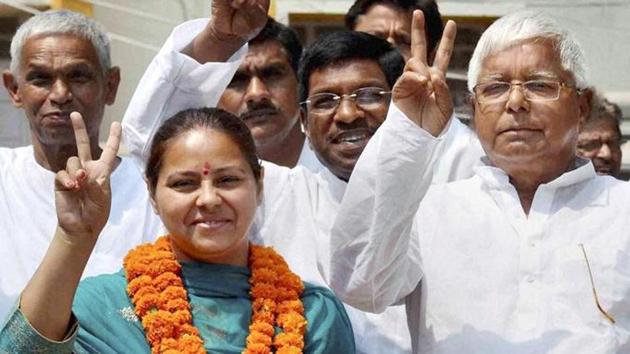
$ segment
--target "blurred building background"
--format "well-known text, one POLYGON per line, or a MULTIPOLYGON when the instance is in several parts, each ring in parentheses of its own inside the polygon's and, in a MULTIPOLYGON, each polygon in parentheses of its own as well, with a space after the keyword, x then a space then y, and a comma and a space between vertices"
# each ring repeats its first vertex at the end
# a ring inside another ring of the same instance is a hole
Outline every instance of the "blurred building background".
MULTIPOLYGON (((455 53, 449 73, 449 83, 456 91, 456 105, 459 116, 465 119, 469 113, 465 79, 467 64, 476 42, 483 30, 498 17, 520 9, 533 9, 545 11, 556 18, 574 33, 584 48, 590 68, 590 81, 610 100, 620 105, 624 113, 622 132, 625 138, 630 138, 630 43, 630 0, 437 0, 441 13, 445 18, 457 20, 458 34, 455 53)), ((0 69, 9 68, 9 44, 15 28, 33 13, 51 8, 67 8, 88 14, 104 25, 111 37, 113 62, 122 68, 122 82, 118 94, 116 104, 107 110, 104 124, 121 119, 133 92, 144 70, 173 27, 186 20, 206 16, 209 11, 210 0, 0 0, 0 69)), ((278 20, 295 28, 306 44, 321 34, 343 29, 343 16, 353 1, 349 0, 272 0, 271 14, 278 20)), ((27 123, 21 112, 12 107, 4 89, 0 89, 0 146, 18 146, 28 144, 30 140, 27 123)), ((624 144, 623 170, 630 171, 630 144, 624 144)))

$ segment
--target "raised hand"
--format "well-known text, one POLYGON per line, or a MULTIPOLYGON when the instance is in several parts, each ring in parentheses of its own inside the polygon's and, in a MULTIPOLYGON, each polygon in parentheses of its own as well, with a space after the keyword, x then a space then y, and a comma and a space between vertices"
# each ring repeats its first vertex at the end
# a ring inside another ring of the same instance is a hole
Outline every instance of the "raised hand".
POLYGON ((436 55, 433 66, 428 66, 426 41, 425 32, 424 17, 420 9, 413 12, 411 36, 411 57, 407 62, 403 73, 394 86, 392 93, 392 99, 395 105, 407 116, 428 132, 435 136, 440 134, 448 122, 453 112, 453 102, 446 81, 446 72, 449 64, 453 49, 456 32, 456 25, 454 21, 449 20, 446 25, 436 55))
POLYGON ((220 40, 230 40, 236 38, 245 42, 255 37, 266 24, 270 0, 213 0, 211 7, 211 25, 215 35, 220 40))
POLYGON ((95 241, 108 220, 111 202, 110 176, 116 165, 117 161, 116 155, 119 147, 121 135, 121 128, 118 122, 112 123, 108 140, 99 159, 94 161, 91 154, 89 137, 84 122, 80 113, 74 111, 70 116, 75 134, 78 156, 71 157, 67 162, 66 169, 58 172, 55 179, 55 200, 59 227, 65 234, 71 238, 70 242, 84 242, 95 241))

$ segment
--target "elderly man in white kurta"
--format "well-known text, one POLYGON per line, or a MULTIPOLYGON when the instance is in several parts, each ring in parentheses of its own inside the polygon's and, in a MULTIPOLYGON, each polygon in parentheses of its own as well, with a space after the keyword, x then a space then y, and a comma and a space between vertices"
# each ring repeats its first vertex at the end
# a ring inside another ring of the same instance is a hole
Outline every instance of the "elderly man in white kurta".
MULTIPOLYGON (((265 163, 265 180, 264 196, 253 227, 252 237, 263 243, 274 246, 285 257, 292 268, 305 280, 321 285, 326 285, 328 272, 329 232, 346 185, 345 181, 326 168, 315 174, 303 168, 288 169, 265 163)), ((216 75, 224 75, 228 69, 223 64, 236 68, 246 49, 241 47, 227 64, 210 63, 196 59, 182 52, 206 26, 207 21, 200 20, 182 24, 172 34, 143 77, 123 121, 126 141, 132 154, 142 160, 155 129, 167 118, 181 109, 210 105, 218 94, 211 90, 216 75), (179 62, 196 68, 184 71, 178 69, 179 62)), ((349 315, 353 323, 358 351, 362 353, 409 353, 410 341, 403 307, 389 308, 385 315, 374 315, 348 308, 349 315)), ((468 149, 470 140, 474 144, 474 138, 464 133, 462 139, 456 139, 462 129, 460 122, 458 131, 446 136, 458 144, 449 152, 455 162, 452 170, 470 174, 470 165, 474 163, 474 152, 464 158, 460 152, 468 149)), ((450 168, 444 168, 444 172, 434 174, 441 178, 452 177, 458 173, 451 173, 450 168)), ((338 81, 345 80, 341 76, 338 81)))
MULTIPOLYGON (((589 114, 589 99, 582 50, 569 34, 550 19, 538 13, 522 12, 499 19, 483 34, 471 60, 468 83, 473 96, 475 129, 486 153, 485 165, 477 168, 472 178, 433 186, 415 177, 415 171, 427 169, 431 161, 422 157, 427 151, 440 155, 434 145, 444 117, 429 108, 447 104, 447 92, 441 91, 440 77, 421 60, 402 77, 394 90, 392 115, 366 147, 350 181, 332 233, 331 286, 344 301, 359 308, 377 312, 392 303, 405 299, 412 333, 418 333, 418 353, 630 353, 630 189, 627 183, 596 175, 592 163, 574 156, 579 127, 589 114), (402 91, 405 75, 415 78, 420 93, 412 100, 402 91), (418 115, 410 106, 423 106, 425 114, 418 115), (392 147, 391 140, 404 143, 392 147), (419 283, 421 291, 413 291, 419 283)), ((418 59, 423 46, 416 32, 414 43, 418 59)))
MULTIPOLYGON (((114 102, 120 76, 118 68, 111 66, 109 43, 107 36, 98 24, 83 15, 66 11, 45 12, 31 18, 19 28, 11 43, 11 69, 3 73, 4 84, 14 105, 23 110, 31 130, 32 145, 13 149, 0 148, 0 236, 0 326, 17 301, 20 293, 39 265, 53 236, 57 223, 53 189, 55 173, 66 166, 68 158, 77 154, 73 131, 69 116, 70 112, 77 111, 83 115, 92 143, 91 148, 93 156, 100 156, 102 150, 98 145, 99 130, 105 106, 114 102)), ((86 268, 84 276, 114 272, 120 269, 123 257, 132 246, 154 239, 161 232, 160 223, 147 201, 148 195, 139 170, 130 159, 119 158, 112 176, 112 213, 86 268)))

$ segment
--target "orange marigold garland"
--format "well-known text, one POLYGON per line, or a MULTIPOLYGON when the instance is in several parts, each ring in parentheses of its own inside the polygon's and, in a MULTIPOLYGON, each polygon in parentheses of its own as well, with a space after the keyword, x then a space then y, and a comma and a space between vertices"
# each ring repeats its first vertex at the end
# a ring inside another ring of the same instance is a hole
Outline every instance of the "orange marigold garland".
POLYGON ((159 238, 154 244, 141 245, 129 252, 123 263, 128 281, 127 292, 134 305, 136 315, 140 318, 149 344, 153 353, 201 354, 206 352, 203 346, 203 342, 198 331, 192 324, 192 316, 186 290, 180 277, 181 265, 176 261, 167 236, 159 238))
MULTIPOLYGON (((140 318, 148 341, 151 347, 152 353, 179 354, 197 354, 206 353, 198 329, 193 326, 190 306, 181 276, 181 266, 174 257, 168 237, 163 235, 155 243, 138 246, 126 256, 123 263, 128 281, 127 292, 134 305, 136 315, 140 318)), ((243 354, 301 354, 304 347, 304 338, 307 322, 304 316, 304 308, 300 299, 304 286, 300 278, 290 271, 284 259, 271 248, 250 245, 249 263, 251 274, 249 281, 251 285, 250 293, 252 298, 252 321, 243 354), (282 332, 275 336, 275 326, 281 328, 282 332)))
POLYGON ((304 336, 307 322, 304 316, 304 308, 300 299, 304 286, 300 278, 291 272, 283 258, 271 248, 251 245, 249 263, 251 274, 250 278, 252 302, 252 321, 246 347, 244 354, 272 353, 271 347, 275 347, 275 353, 302 353, 304 346, 304 336), (274 324, 283 330, 274 339, 274 324))

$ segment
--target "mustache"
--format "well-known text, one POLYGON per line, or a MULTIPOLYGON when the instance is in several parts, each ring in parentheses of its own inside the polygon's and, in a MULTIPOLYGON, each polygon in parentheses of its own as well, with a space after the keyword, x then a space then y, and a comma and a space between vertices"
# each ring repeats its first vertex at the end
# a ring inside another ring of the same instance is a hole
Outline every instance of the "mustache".
POLYGON ((264 103, 260 104, 249 106, 247 110, 239 115, 242 120, 246 120, 255 117, 267 115, 274 115, 280 113, 280 111, 277 107, 272 104, 268 103, 264 103))

